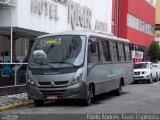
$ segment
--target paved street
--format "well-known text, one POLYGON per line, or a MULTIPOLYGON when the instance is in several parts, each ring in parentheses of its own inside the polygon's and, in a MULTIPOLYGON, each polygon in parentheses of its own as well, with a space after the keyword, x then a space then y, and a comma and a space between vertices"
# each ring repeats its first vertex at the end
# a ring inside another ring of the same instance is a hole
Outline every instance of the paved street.
POLYGON ((80 104, 79 101, 73 102, 75 101, 63 101, 63 103, 47 103, 42 107, 36 107, 33 105, 28 106, 10 110, 6 111, 3 111, 3 113, 22 114, 51 114, 78 114, 92 114, 97 113, 95 114, 102 113, 108 114, 111 113, 119 113, 123 114, 132 113, 141 113, 141 114, 145 113, 149 113, 156 114, 160 113, 160 82, 157 82, 152 84, 145 83, 141 84, 134 84, 124 87, 123 88, 123 95, 121 96, 115 96, 110 93, 105 94, 98 96, 96 101, 93 105, 85 107, 80 104))

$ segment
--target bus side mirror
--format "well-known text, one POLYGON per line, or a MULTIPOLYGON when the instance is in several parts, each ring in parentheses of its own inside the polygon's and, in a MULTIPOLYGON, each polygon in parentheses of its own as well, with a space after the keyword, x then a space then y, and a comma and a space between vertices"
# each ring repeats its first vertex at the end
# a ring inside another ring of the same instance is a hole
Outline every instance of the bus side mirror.
POLYGON ((91 42, 91 53, 96 53, 96 42, 91 42))

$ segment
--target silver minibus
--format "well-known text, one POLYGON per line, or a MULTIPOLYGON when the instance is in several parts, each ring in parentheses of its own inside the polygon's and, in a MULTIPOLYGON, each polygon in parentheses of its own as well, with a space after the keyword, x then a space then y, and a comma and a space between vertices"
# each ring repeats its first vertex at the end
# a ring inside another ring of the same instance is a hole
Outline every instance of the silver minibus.
POLYGON ((45 101, 50 100, 75 99, 80 99, 86 105, 90 105, 94 99, 96 95, 111 91, 114 91, 116 95, 122 95, 122 86, 127 85, 133 82, 133 65, 131 61, 130 43, 128 40, 115 37, 111 34, 106 34, 99 32, 82 30, 80 31, 69 31, 53 34, 49 34, 41 36, 36 39, 34 43, 29 57, 26 81, 27 92, 29 100, 34 100, 36 106, 43 105, 45 101))

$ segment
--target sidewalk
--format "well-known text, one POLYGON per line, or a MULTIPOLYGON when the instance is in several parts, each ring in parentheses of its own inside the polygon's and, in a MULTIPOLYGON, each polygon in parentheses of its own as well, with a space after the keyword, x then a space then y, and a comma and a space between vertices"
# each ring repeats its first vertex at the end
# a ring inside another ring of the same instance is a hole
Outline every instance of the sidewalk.
POLYGON ((19 93, 21 94, 8 95, 4 96, 0 96, 0 111, 6 110, 14 108, 23 106, 33 104, 33 101, 29 101, 27 97, 27 93, 19 93))

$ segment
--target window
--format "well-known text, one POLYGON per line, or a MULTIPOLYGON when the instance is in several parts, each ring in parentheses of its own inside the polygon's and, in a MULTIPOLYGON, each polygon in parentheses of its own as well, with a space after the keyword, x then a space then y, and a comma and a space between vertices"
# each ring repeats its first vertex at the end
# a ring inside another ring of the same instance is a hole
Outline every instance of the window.
POLYGON ((112 61, 118 61, 117 52, 117 47, 116 42, 111 41, 109 42, 110 48, 110 50, 112 61))
POLYGON ((127 61, 131 61, 131 56, 129 46, 128 44, 123 45, 125 46, 125 51, 126 59, 127 61))
POLYGON ((128 13, 127 17, 128 17, 127 21, 127 25, 131 27, 146 33, 149 34, 154 35, 154 28, 153 30, 154 26, 153 26, 150 24, 149 24, 142 20, 138 18, 133 15, 128 13))
POLYGON ((105 60, 104 51, 102 43, 102 39, 99 39, 99 44, 98 42, 99 46, 100 58, 102 62, 103 62, 107 61, 105 60))
POLYGON ((56 68, 64 68, 68 67, 79 66, 83 64, 84 60, 85 42, 86 37, 85 36, 75 35, 64 35, 60 36, 58 35, 56 36, 52 36, 41 38, 39 38, 34 46, 30 59, 30 67, 37 68, 43 68, 50 69, 52 68, 48 65, 50 64, 56 68))
POLYGON ((124 48, 124 44, 122 43, 118 43, 118 49, 119 61, 125 61, 124 48))
POLYGON ((13 51, 14 49, 13 56, 13 62, 19 63, 23 63, 25 60, 27 56, 29 51, 30 51, 32 44, 30 44, 31 42, 32 41, 27 38, 19 37, 17 37, 17 39, 13 41, 13 46, 14 44, 13 51))
POLYGON ((105 61, 110 61, 111 60, 110 56, 109 43, 108 41, 104 40, 101 41, 101 42, 104 53, 105 61))
POLYGON ((99 48, 97 40, 97 37, 96 39, 94 38, 89 38, 92 40, 89 42, 88 51, 88 63, 95 63, 99 62, 100 58, 99 53, 99 48), (94 47, 95 51, 94 54, 92 51, 94 45, 95 49, 94 47), (93 41, 93 39, 94 39, 94 40, 93 41))
POLYGON ((11 47, 10 49, 11 45, 10 38, 6 36, 0 36, 0 63, 10 63, 11 61, 11 47))

